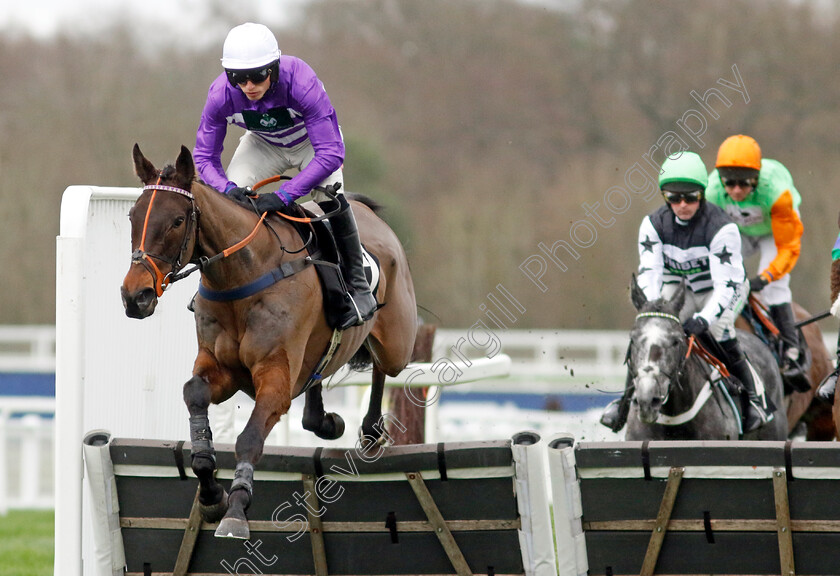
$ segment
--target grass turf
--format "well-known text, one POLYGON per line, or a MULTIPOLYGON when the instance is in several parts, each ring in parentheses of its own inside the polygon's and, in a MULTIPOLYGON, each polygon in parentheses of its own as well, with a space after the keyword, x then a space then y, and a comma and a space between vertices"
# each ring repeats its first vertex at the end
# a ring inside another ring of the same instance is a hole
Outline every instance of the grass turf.
POLYGON ((10 510, 6 516, 0 516, 0 576, 52 576, 54 556, 54 512, 50 510, 10 510))

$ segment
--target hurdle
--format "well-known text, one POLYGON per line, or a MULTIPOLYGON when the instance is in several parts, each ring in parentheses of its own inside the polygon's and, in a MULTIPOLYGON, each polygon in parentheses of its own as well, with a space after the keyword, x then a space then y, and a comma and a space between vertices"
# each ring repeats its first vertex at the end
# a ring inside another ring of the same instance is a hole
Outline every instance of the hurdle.
MULTIPOLYGON (((197 481, 189 468, 190 443, 113 438, 105 431, 92 431, 85 439, 84 448, 93 498, 96 503, 97 574, 129 575, 313 574, 317 576, 363 574, 474 574, 555 576, 556 570, 540 440, 534 433, 517 434, 512 440, 381 447, 362 449, 267 447, 255 476, 255 504, 249 509, 250 541, 214 538, 215 525, 203 523, 197 510, 197 481)), ((235 462, 232 445, 218 445, 217 456, 222 481, 231 480, 235 462)))
POLYGON ((659 574, 679 575, 700 574, 840 574, 840 502, 836 496, 840 469, 840 446, 826 442, 654 442, 580 443, 574 451, 582 505, 582 525, 590 575, 659 574))
MULTIPOLYGON (((108 430, 114 437, 166 441, 188 434, 188 414, 182 399, 182 385, 189 377, 197 350, 194 319, 187 306, 197 289, 197 274, 169 287, 154 315, 141 322, 125 317, 118 289, 130 262, 130 224, 126 215, 140 193, 140 188, 69 186, 62 196, 60 232, 56 240, 56 332, 55 511, 55 576, 79 576, 92 573, 89 567, 97 563, 93 524, 98 504, 82 482, 85 474, 81 445, 88 430, 108 430)), ((500 356, 486 362, 474 362, 463 379, 474 379, 476 373, 502 375, 510 368, 510 358, 500 356)), ((414 378, 413 385, 432 385, 438 380, 433 370, 426 370, 423 378, 414 378)), ((285 443, 284 424, 269 442, 285 443)), ((222 432, 218 417, 211 411, 211 427, 222 432)), ((355 429, 352 419, 347 419, 348 429, 355 429)))

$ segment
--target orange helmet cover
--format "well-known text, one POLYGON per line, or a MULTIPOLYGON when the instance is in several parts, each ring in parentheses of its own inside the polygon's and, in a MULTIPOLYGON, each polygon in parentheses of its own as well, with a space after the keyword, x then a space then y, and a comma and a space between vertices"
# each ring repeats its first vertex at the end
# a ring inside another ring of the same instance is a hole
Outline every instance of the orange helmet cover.
POLYGON ((715 168, 726 167, 733 167, 748 168, 760 170, 761 166, 761 151, 757 142, 752 138, 747 135, 738 135, 731 136, 724 141, 719 148, 715 168))

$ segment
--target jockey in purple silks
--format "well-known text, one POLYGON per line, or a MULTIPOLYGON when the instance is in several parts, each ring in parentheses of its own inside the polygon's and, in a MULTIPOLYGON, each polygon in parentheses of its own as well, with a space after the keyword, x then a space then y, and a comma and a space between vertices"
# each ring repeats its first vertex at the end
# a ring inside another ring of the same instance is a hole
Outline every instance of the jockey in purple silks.
MULTIPOLYGON (((239 202, 245 202, 245 196, 252 194, 250 187, 257 182, 292 169, 300 170, 276 192, 259 195, 254 202, 260 212, 276 211, 309 194, 327 212, 336 207, 326 194, 313 188, 343 183, 344 144, 334 109, 323 85, 309 65, 297 57, 281 55, 275 36, 262 24, 246 23, 232 29, 225 40, 222 61, 224 71, 211 83, 197 132, 194 157, 199 174, 205 182, 239 202), (226 171, 222 168, 221 155, 228 124, 234 124, 246 129, 226 171)), ((377 306, 364 272, 362 251, 355 220, 349 203, 339 189, 338 198, 341 210, 330 218, 352 304, 341 323, 340 329, 362 324, 373 316, 377 306)))

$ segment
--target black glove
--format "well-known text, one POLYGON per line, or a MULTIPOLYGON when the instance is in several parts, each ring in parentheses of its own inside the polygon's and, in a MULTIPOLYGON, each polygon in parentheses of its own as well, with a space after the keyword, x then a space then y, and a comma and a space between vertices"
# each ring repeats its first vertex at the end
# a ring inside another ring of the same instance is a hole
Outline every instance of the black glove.
POLYGON ((279 211, 287 205, 277 193, 266 193, 258 196, 255 201, 257 211, 260 213, 275 211, 279 211))
POLYGON ((750 292, 758 292, 762 290, 769 282, 763 276, 759 275, 749 280, 750 292))
POLYGON ((229 190, 226 194, 233 200, 241 204, 247 204, 248 202, 246 197, 252 195, 253 195, 253 190, 249 187, 234 187, 229 190))
POLYGON ((689 335, 699 336, 708 330, 708 324, 706 320, 699 316, 690 318, 683 324, 684 331, 689 335))

